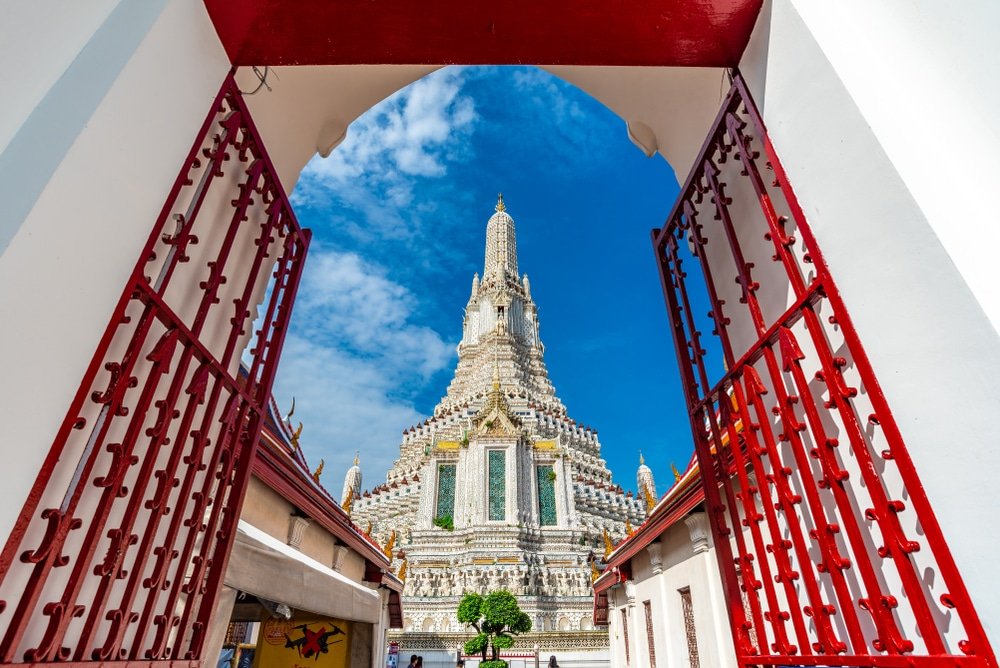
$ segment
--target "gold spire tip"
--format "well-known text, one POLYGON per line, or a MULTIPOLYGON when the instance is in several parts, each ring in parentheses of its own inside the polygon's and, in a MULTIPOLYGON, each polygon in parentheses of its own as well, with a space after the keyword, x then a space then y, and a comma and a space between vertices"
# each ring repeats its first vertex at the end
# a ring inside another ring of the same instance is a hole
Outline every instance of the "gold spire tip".
POLYGON ((506 207, 504 202, 502 193, 498 193, 498 200, 495 209, 496 212, 506 212, 506 207))
POLYGON ((645 464, 644 459, 642 452, 640 449, 639 454, 639 460, 640 466, 645 464))
POLYGON ((359 466, 359 452, 360 451, 356 450, 356 454, 353 462, 354 466, 359 466))

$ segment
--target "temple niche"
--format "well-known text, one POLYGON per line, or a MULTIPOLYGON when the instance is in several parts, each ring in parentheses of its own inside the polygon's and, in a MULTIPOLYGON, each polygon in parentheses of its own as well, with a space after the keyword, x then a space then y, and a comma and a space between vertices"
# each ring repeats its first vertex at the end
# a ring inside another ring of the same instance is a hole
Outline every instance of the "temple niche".
POLYGON ((566 646, 601 650, 608 645, 588 621, 592 612, 592 561, 604 553, 606 544, 624 539, 628 526, 638 526, 644 519, 650 491, 640 475, 641 494, 626 493, 612 482, 596 431, 572 419, 556 394, 545 365, 536 307, 527 276, 519 274, 514 221, 500 196, 487 226, 484 273, 473 277, 454 377, 430 418, 404 431, 398 458, 382 483, 371 490, 360 491, 361 471, 356 462, 345 481, 343 502, 355 522, 392 555, 394 570, 405 578, 404 607, 413 622, 400 640, 402 648, 423 648, 414 634, 454 632, 456 641, 462 628, 452 619, 462 593, 472 591, 484 593, 505 587, 517 596, 521 607, 536 623, 533 633, 560 631, 566 646))

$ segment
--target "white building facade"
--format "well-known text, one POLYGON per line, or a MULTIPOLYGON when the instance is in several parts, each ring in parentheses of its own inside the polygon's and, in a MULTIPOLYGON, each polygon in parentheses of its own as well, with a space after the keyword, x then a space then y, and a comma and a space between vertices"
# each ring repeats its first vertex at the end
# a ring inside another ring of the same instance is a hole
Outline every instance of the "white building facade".
POLYGON ((713 540, 698 483, 696 468, 691 468, 679 479, 656 505, 645 524, 618 546, 608 559, 607 568, 595 584, 595 621, 609 629, 612 666, 667 666, 735 668, 734 652, 713 540))

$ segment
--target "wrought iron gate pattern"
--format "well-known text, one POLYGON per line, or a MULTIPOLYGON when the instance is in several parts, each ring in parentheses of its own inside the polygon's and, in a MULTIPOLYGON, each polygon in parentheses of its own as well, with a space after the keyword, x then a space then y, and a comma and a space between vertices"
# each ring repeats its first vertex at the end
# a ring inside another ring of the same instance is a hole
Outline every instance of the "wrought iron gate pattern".
POLYGON ((653 230, 653 242, 672 328, 740 665, 931 666, 996 666, 996 660, 922 488, 899 431, 835 285, 767 137, 763 123, 742 79, 738 75, 665 227, 653 230))
POLYGON ((261 425, 310 236, 299 227, 231 74, 225 81, 158 218, 0 559, 0 662, 39 664, 100 661, 105 665, 198 665, 233 541, 261 425))

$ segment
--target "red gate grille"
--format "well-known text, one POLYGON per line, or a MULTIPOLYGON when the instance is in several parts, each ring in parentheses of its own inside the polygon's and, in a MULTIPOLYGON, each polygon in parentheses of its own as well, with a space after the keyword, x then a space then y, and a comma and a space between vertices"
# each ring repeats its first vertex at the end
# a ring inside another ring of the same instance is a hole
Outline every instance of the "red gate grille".
POLYGON ((997 666, 996 661, 928 502, 888 406, 822 256, 798 206, 742 79, 738 75, 665 227, 653 231, 653 242, 670 317, 740 665, 926 666, 997 666))
POLYGON ((233 540, 265 409, 310 236, 299 227, 231 74, 221 89, 155 225, 0 559, 0 663, 101 662, 117 665, 198 665, 233 540))

